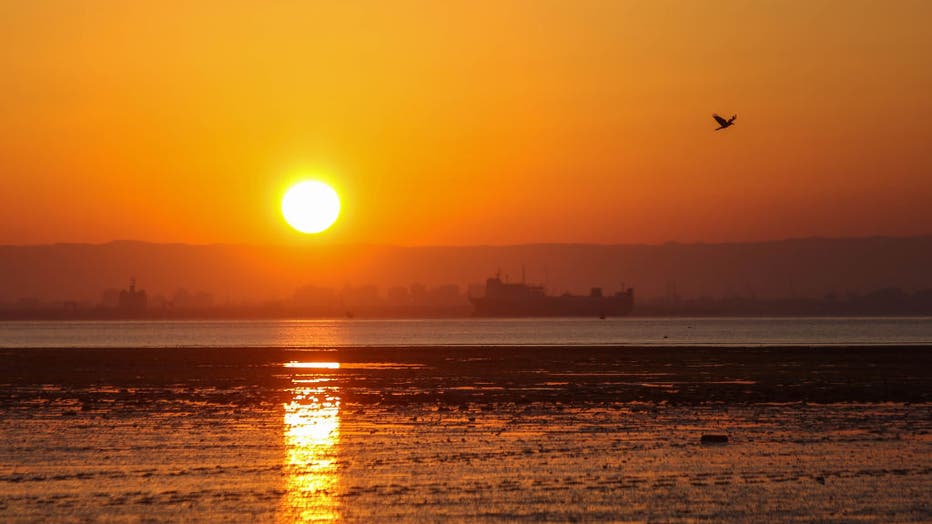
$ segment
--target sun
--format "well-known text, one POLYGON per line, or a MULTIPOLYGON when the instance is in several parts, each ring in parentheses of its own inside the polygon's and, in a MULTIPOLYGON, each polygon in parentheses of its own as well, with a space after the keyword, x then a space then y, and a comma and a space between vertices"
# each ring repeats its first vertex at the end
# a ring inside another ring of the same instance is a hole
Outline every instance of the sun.
POLYGON ((300 232, 310 234, 319 233, 329 228, 338 218, 340 211, 340 200, 335 190, 325 183, 318 181, 307 181, 296 184, 288 189, 282 200, 281 206, 283 215, 287 223, 300 232))

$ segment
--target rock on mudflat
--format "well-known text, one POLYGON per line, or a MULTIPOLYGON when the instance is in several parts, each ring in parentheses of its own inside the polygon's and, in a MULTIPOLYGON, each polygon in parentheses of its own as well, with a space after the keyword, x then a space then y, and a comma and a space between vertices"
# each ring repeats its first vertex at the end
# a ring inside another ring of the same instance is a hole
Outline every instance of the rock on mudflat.
POLYGON ((729 439, 727 435, 711 434, 705 434, 701 436, 700 442, 704 444, 722 444, 727 443, 729 439))

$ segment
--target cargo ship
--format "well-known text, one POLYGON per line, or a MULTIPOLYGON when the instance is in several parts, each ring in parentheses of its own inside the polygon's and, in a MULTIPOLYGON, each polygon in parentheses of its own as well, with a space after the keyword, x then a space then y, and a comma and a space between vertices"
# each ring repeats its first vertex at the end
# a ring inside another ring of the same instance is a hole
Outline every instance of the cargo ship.
POLYGON ((588 296, 565 294, 557 296, 547 295, 542 286, 530 285, 523 283, 505 283, 498 275, 486 280, 485 296, 479 297, 468 297, 474 308, 474 317, 597 317, 601 318, 623 316, 629 315, 633 307, 634 290, 629 288, 609 296, 603 295, 601 288, 592 288, 588 296))

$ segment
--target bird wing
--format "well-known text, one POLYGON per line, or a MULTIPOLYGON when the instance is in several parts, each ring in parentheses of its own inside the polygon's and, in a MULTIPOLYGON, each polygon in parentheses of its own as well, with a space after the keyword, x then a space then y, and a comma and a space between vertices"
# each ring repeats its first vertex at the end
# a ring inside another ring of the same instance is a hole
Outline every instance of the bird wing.
POLYGON ((719 125, 723 126, 727 126, 729 122, 720 116, 716 114, 713 114, 713 117, 719 125))

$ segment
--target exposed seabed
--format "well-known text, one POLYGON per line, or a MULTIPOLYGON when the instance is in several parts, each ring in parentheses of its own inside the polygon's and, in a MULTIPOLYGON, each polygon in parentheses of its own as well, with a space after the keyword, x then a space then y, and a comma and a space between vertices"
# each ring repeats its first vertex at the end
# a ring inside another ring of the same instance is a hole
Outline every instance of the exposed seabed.
POLYGON ((0 521, 165 520, 309 521, 316 520, 702 520, 929 521, 932 517, 928 494, 932 491, 932 348, 367 348, 293 351, 274 349, 0 350, 0 521), (704 434, 726 435, 726 444, 701 444, 704 434))

